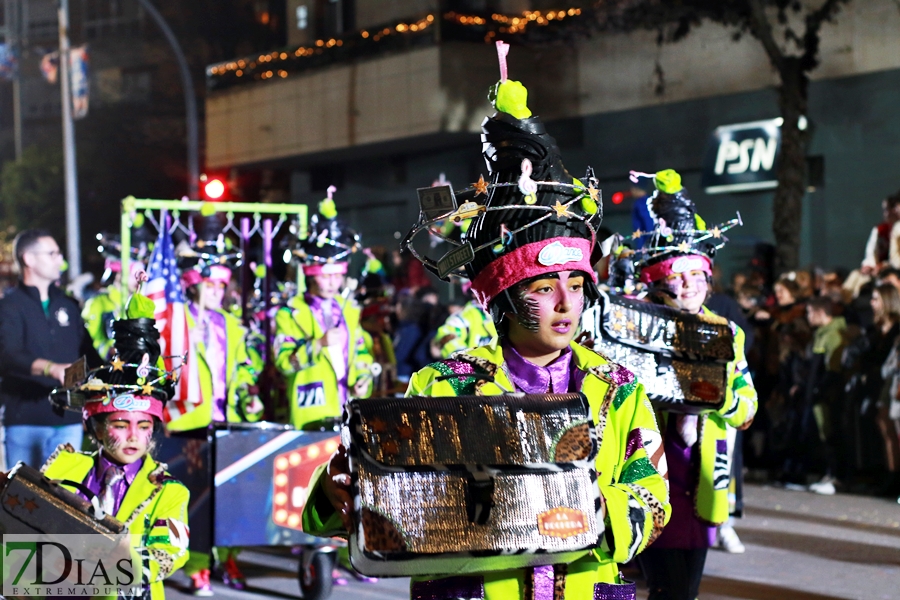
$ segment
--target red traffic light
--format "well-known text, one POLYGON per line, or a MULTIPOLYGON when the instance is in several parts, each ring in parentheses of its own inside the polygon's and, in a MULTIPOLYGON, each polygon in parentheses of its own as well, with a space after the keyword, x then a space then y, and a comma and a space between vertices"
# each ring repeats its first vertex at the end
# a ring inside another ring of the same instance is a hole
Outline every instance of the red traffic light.
POLYGON ((625 199, 625 195, 624 193, 620 191, 621 192, 616 192, 612 195, 611 200, 613 204, 617 205, 621 204, 624 200, 625 199))
POLYGON ((205 182, 203 189, 205 197, 210 200, 216 200, 220 199, 224 196, 226 189, 224 182, 220 179, 216 178, 212 178, 205 182))

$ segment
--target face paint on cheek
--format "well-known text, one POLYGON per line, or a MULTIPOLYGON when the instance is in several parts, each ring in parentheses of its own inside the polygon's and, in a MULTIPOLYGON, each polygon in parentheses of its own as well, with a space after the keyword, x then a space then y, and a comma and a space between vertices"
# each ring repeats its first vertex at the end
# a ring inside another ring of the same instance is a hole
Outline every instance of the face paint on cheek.
POLYGON ((534 332, 538 332, 540 325, 540 304, 525 286, 517 286, 513 298, 513 302, 517 315, 517 320, 520 326, 529 331, 534 332))
POLYGON ((104 449, 111 453, 116 451, 124 445, 128 437, 127 430, 123 430, 107 426, 105 430, 105 434, 101 443, 104 449))

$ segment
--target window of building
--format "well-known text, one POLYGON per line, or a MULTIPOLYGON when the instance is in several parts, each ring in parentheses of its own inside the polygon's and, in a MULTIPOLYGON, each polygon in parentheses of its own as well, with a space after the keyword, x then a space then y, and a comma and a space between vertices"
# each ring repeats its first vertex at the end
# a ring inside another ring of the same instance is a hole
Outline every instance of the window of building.
POLYGON ((81 10, 83 33, 85 39, 90 40, 113 36, 136 34, 140 32, 143 22, 143 12, 138 2, 134 0, 81 0, 81 10))

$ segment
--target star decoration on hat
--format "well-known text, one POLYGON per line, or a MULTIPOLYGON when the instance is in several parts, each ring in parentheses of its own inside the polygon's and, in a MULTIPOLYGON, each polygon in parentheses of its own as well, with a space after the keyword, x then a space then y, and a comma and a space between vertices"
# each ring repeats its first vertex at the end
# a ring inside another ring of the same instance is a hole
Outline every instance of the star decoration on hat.
POLYGON ((480 175, 478 182, 472 184, 476 192, 475 194, 476 198, 479 195, 486 195, 487 193, 488 185, 485 181, 483 175, 480 175))
POLYGON ((685 241, 682 241, 678 246, 678 250, 683 253, 685 253, 689 252, 690 248, 689 244, 685 241))
POLYGON ((591 183, 588 188, 588 192, 590 196, 590 198, 596 202, 599 198, 599 189, 595 188, 591 183))
POLYGON ((125 364, 118 356, 115 356, 113 360, 111 361, 111 365, 114 371, 122 371, 125 364))
POLYGON ((143 395, 147 396, 151 395, 153 390, 151 385, 149 383, 145 383, 142 387, 141 390, 143 395))
POLYGON ((717 239, 721 238, 722 234, 722 232, 718 226, 714 226, 710 231, 713 237, 717 239))
POLYGON ((563 218, 573 216, 568 210, 567 206, 562 204, 558 199, 556 203, 552 208, 556 213, 557 218, 563 218))
POLYGON ((638 229, 633 232, 632 237, 634 239, 636 239, 642 237, 644 233, 642 230, 638 229))

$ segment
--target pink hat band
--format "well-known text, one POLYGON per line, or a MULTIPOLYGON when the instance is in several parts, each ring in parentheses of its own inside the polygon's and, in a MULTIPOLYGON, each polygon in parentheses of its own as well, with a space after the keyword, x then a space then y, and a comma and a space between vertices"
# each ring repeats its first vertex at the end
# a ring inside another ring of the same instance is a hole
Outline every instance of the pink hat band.
POLYGON ((347 273, 348 269, 348 262, 336 262, 334 263, 326 263, 306 265, 303 266, 304 275, 310 276, 323 275, 338 274, 343 275, 347 273))
POLYGON ((663 261, 646 266, 641 270, 640 279, 644 284, 649 284, 674 274, 679 275, 683 273, 694 271, 702 271, 708 275, 712 276, 712 262, 707 256, 696 254, 673 256, 663 261))
POLYGON ((153 396, 138 395, 130 394, 120 394, 111 399, 105 397, 100 399, 86 402, 82 412, 84 420, 96 415, 122 411, 131 412, 142 412, 153 416, 161 420, 163 415, 163 402, 153 396))
POLYGON ((565 271, 579 270, 589 274, 593 281, 597 283, 597 278, 590 261, 593 239, 558 237, 524 245, 499 257, 487 265, 472 282, 472 290, 477 300, 486 308, 495 297, 503 291, 524 280, 541 275, 565 271))
POLYGON ((204 277, 201 272, 195 269, 186 270, 182 275, 182 281, 186 288, 200 283, 205 280, 217 283, 222 283, 226 285, 230 282, 232 274, 228 267, 220 265, 213 265, 209 267, 210 273, 209 277, 204 277))

